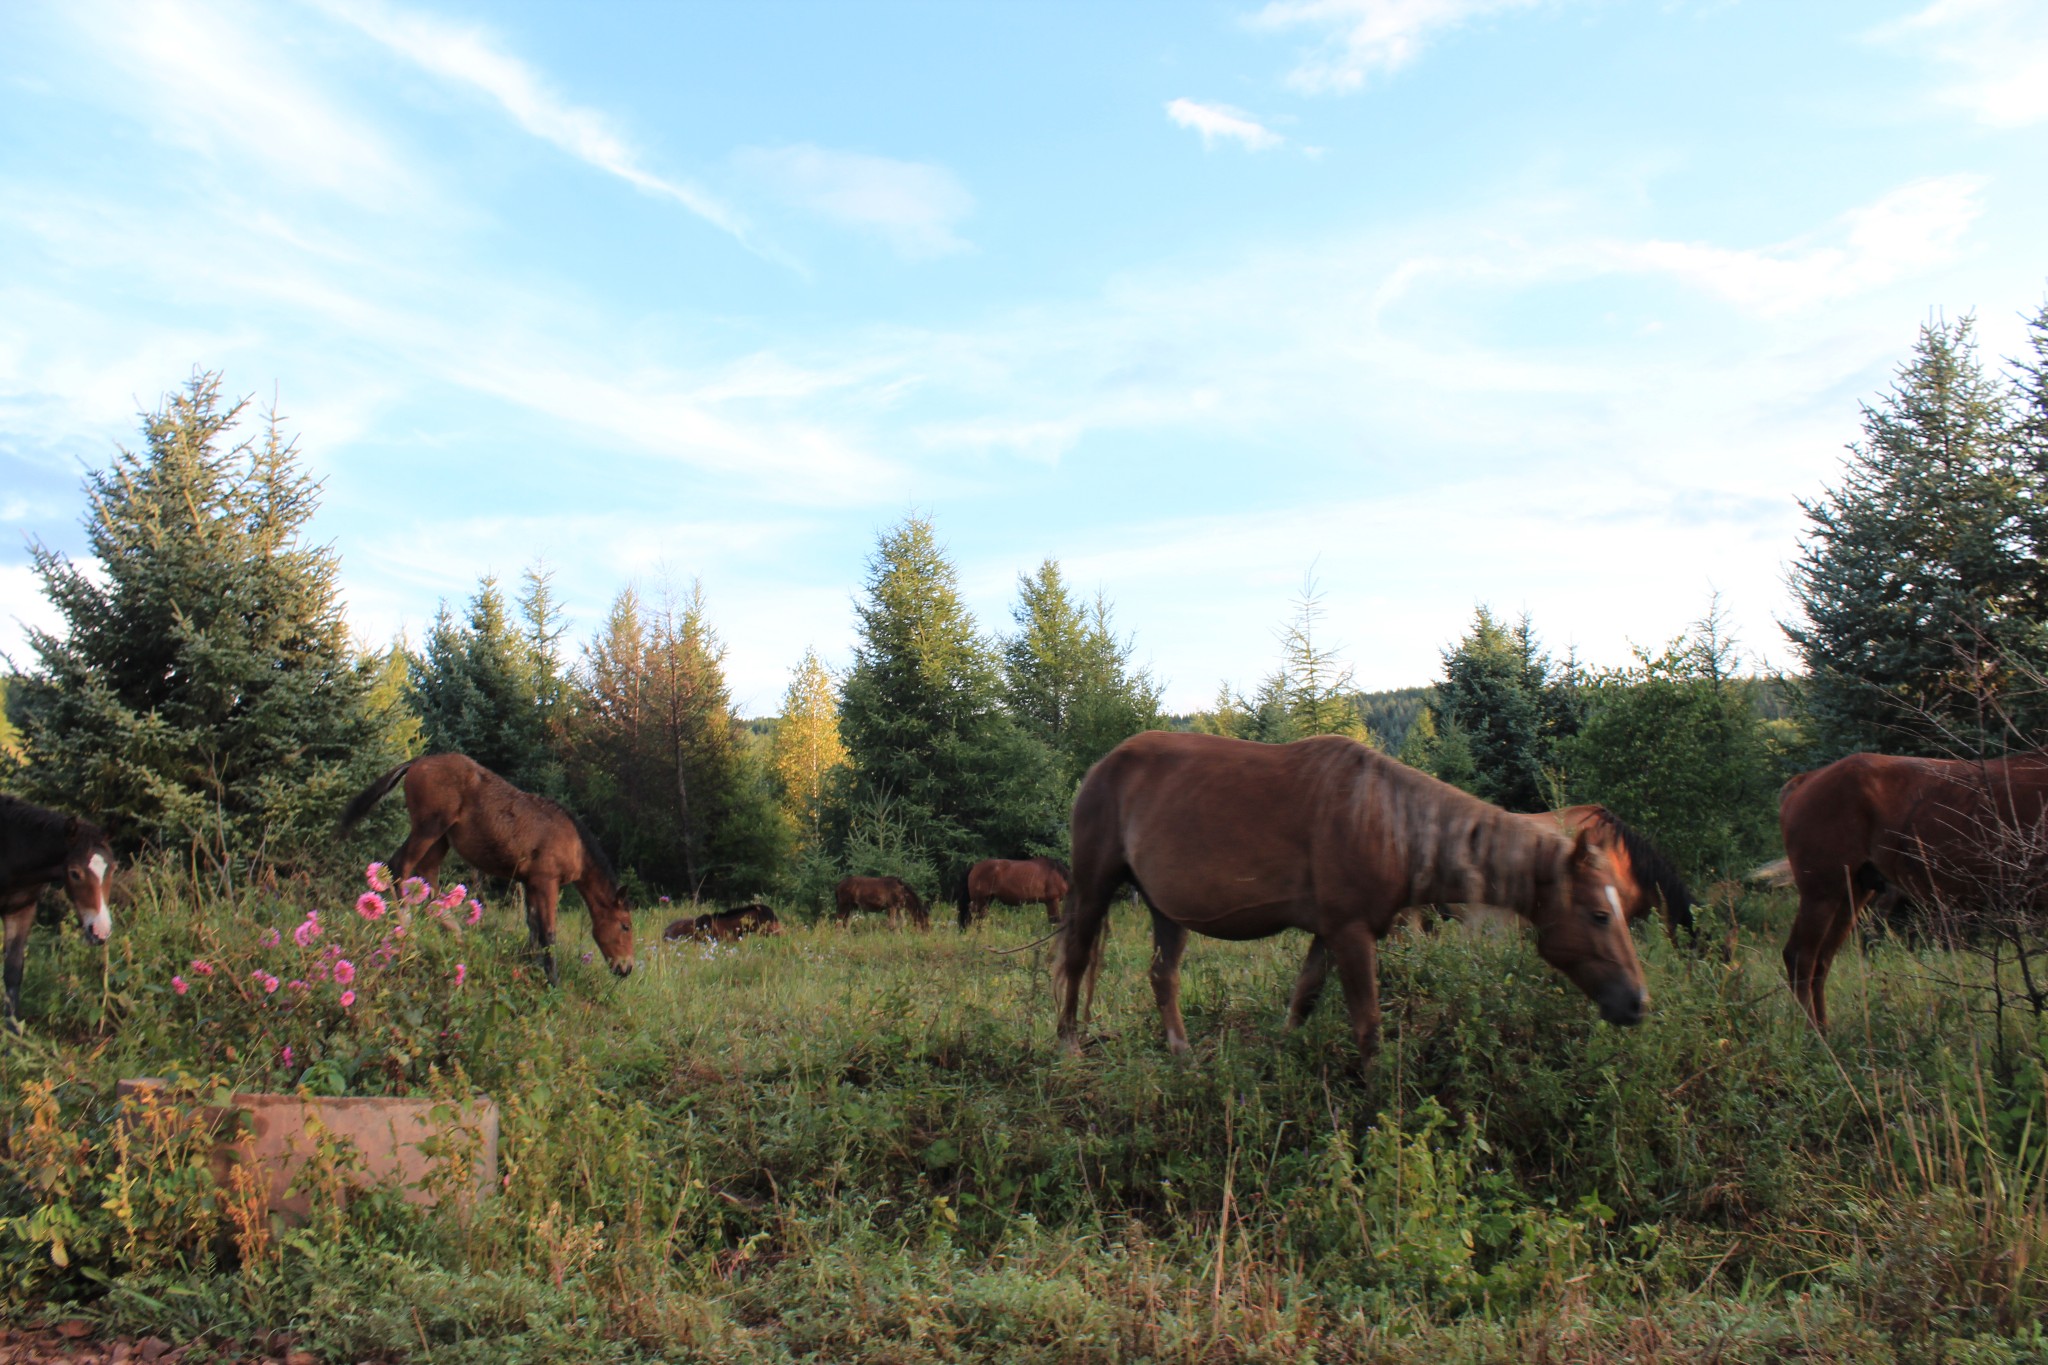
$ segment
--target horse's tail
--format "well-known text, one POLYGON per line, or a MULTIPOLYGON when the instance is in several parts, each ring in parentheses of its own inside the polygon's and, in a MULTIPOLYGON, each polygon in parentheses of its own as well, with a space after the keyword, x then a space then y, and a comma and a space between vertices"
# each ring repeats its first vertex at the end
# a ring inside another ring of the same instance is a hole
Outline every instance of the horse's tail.
MULTIPOLYGON (((1075 913, 1077 894, 1071 887, 1063 905, 1060 923, 1048 937, 1057 940, 1052 956, 1052 997, 1057 1010, 1064 1000, 1070 977, 1068 969, 1070 938, 1079 932, 1080 917, 1075 913)), ((1081 998, 1079 1017, 1084 1021, 1091 1015, 1098 977, 1104 958, 1108 939, 1107 924, 1098 916, 1093 943, 1089 945, 1078 985, 1081 998)))
POLYGON ((408 760, 391 769, 372 782, 351 800, 340 816, 338 827, 340 833, 347 834, 403 779, 415 760, 408 760))

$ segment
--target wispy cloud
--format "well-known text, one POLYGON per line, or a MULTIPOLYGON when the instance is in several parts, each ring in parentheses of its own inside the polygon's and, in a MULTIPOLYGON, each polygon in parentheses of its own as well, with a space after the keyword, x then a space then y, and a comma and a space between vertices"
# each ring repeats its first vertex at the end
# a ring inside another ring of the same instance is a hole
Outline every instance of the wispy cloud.
POLYGON ((1675 275, 1765 315, 1790 312, 1873 289, 1952 258, 1964 233, 1982 211, 1983 178, 1962 174, 1911 182, 1841 216, 1832 227, 1807 238, 1765 249, 1734 249, 1702 243, 1653 241, 1614 248, 1617 259, 1675 275))
POLYGON ((491 99, 526 132, 650 195, 669 199, 744 242, 749 242, 747 222, 738 211, 686 179, 654 173, 603 112, 576 104, 553 91, 539 72, 501 47, 486 30, 368 0, 314 0, 319 7, 432 74, 491 99))
POLYGON ((966 250, 968 245, 955 230, 974 208, 973 196, 951 171, 943 166, 825 148, 806 143, 776 148, 747 148, 736 154, 737 164, 780 200, 845 226, 874 232, 908 258, 927 258, 966 250))
POLYGON ((1244 112, 1227 105, 1201 102, 1185 98, 1178 98, 1166 103, 1166 112, 1176 125, 1198 131, 1206 148, 1213 147, 1219 139, 1237 141, 1248 151, 1260 151, 1281 145, 1286 140, 1244 112))
POLYGON ((1277 30, 1323 30, 1323 38, 1286 77, 1290 86, 1308 93, 1343 93, 1361 89, 1371 77, 1390 74, 1412 63, 1432 37, 1478 16, 1534 4, 1538 0, 1272 0, 1250 19, 1254 27, 1277 30))
POLYGON ((2048 9, 2036 0, 1936 0, 1926 8, 1872 31, 1873 39, 1913 46, 1962 71, 1964 78, 1943 90, 1944 100, 1971 110, 1984 123, 2001 127, 2020 127, 2048 119, 2048 9))
POLYGON ((69 14, 117 66, 133 75, 152 107, 157 136, 215 160, 233 156, 288 184, 313 187, 374 208, 415 198, 420 186, 370 124, 343 112, 324 96, 317 83, 276 44, 252 37, 250 16, 233 8, 184 3, 180 0, 154 0, 118 8, 84 5, 69 14))

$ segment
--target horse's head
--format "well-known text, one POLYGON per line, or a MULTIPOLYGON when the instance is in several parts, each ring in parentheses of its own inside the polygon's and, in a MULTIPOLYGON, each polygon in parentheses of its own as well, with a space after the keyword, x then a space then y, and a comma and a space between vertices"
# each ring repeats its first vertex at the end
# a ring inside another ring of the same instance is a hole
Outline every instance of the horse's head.
POLYGON ((592 894, 586 889, 585 898, 590 910, 593 936, 612 971, 620 977, 630 975, 634 965, 634 929, 630 910, 622 893, 615 887, 592 894))
POLYGON ((68 846, 64 864, 64 884, 78 917, 79 924, 89 942, 97 946, 107 942, 111 934, 111 917, 108 901, 108 890, 114 865, 113 851, 104 833, 96 826, 74 817, 69 820, 66 830, 68 846))
POLYGON ((1551 876, 1540 879, 1536 923, 1538 952, 1544 960, 1570 978, 1597 1005, 1606 1021, 1624 1026, 1639 1023, 1647 1009, 1648 995, 1626 918, 1613 864, 1602 850, 1589 844, 1585 832, 1580 832, 1551 876))

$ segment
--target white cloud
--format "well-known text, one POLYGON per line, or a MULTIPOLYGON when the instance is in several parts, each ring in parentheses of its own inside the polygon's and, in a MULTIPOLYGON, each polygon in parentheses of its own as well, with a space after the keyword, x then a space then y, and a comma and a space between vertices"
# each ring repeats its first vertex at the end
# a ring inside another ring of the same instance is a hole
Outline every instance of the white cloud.
POLYGON ((140 78, 141 89, 153 98, 157 135, 216 160, 231 155, 258 163, 264 171, 294 185, 309 185, 359 203, 382 206, 415 198, 422 188, 370 126, 339 111, 324 98, 310 74, 291 61, 282 47, 251 36, 265 26, 231 6, 212 7, 173 0, 152 0, 148 3, 114 8, 84 5, 71 12, 74 21, 117 66, 140 78))
POLYGON ((1223 104, 1206 104, 1186 98, 1176 98, 1165 106, 1169 116, 1177 125, 1199 131, 1205 148, 1213 147, 1218 139, 1237 140, 1248 151, 1258 151, 1281 145, 1285 139, 1267 128, 1242 111, 1223 104))
POLYGON ((653 173, 602 112, 572 103, 552 91, 538 72, 497 45, 486 31, 367 0, 314 0, 326 12, 349 23, 389 49, 435 75, 489 97, 526 132, 644 192, 673 201, 744 242, 748 240, 747 224, 739 213, 689 181, 653 173))
POLYGON ((1982 211, 1983 179, 1971 174, 1916 180, 1843 215, 1827 232, 1769 249, 1743 250, 1698 243, 1655 241, 1614 247, 1617 259, 1684 278, 1737 304, 1768 314, 1790 312, 1870 290, 1952 258, 1964 233, 1982 211))
POLYGON ((737 164, 783 201, 843 225, 878 233, 906 258, 926 258, 965 250, 968 245, 954 230, 973 210, 974 198, 951 171, 942 166, 824 148, 806 143, 777 148, 745 148, 734 156, 737 164))
POLYGON ((1390 74, 1414 62, 1430 37, 1481 15, 1532 5, 1537 0, 1272 0, 1250 20, 1255 27, 1270 29, 1324 29, 1322 41, 1288 74, 1288 84, 1307 93, 1351 92, 1362 88, 1371 76, 1390 74))
POLYGON ((1999 127, 2020 127, 2048 119, 2048 7, 2035 0, 1936 0, 1924 9, 1873 31, 1873 39, 1913 47, 1963 71, 1963 79, 1941 92, 1945 100, 1971 110, 1984 123, 1999 127))

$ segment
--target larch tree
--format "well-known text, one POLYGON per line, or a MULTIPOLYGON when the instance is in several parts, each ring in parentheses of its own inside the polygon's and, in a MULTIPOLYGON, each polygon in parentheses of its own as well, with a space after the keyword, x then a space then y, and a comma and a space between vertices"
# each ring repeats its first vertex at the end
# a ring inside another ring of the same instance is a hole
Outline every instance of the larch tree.
POLYGON ((118 449, 110 469, 87 474, 89 568, 37 543, 31 553, 45 593, 63 620, 60 630, 28 632, 37 667, 20 685, 26 787, 33 794, 105 822, 130 844, 150 843, 226 873, 249 856, 319 864, 330 857, 333 815, 367 779, 404 756, 404 714, 385 686, 386 662, 353 649, 337 587, 338 557, 305 537, 320 493, 273 413, 251 437, 237 436, 248 402, 225 402, 218 373, 197 373, 143 420, 143 449, 118 449))
POLYGON ((773 736, 771 762, 780 791, 784 814, 805 848, 814 848, 823 840, 824 802, 835 773, 846 762, 847 750, 840 737, 837 690, 831 674, 813 649, 807 649, 793 676, 784 697, 781 717, 773 736))

